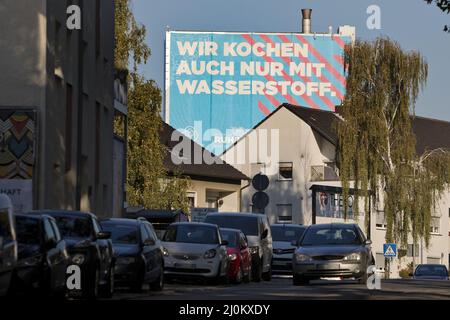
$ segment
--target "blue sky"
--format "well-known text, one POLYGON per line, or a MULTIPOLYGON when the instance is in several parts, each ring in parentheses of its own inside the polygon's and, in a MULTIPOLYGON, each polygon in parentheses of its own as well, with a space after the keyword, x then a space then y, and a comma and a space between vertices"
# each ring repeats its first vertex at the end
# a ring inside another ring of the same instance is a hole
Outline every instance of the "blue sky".
POLYGON ((168 26, 173 30, 230 31, 279 32, 296 32, 301 30, 301 8, 312 8, 312 31, 326 32, 329 26, 333 26, 333 32, 341 25, 356 25, 357 38, 367 40, 373 39, 380 35, 387 36, 396 41, 406 50, 419 50, 429 63, 429 74, 427 86, 420 96, 416 106, 416 114, 423 116, 450 121, 450 49, 450 35, 442 31, 444 24, 450 24, 450 15, 443 14, 436 6, 427 5, 424 0, 342 0, 338 1, 324 0, 305 1, 295 0, 228 0, 224 1, 214 0, 133 0, 133 9, 137 20, 146 26, 148 31, 146 40, 152 51, 149 62, 141 68, 146 78, 154 79, 162 89, 164 85, 164 47, 165 31, 168 26), (368 5, 378 5, 381 9, 381 30, 369 30, 365 24, 368 16, 366 12, 368 5))

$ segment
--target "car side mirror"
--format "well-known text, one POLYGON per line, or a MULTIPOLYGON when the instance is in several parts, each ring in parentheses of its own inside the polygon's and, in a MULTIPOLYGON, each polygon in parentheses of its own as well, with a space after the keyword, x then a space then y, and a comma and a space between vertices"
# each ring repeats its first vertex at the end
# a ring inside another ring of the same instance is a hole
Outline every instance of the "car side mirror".
POLYGON ((143 246, 151 246, 155 245, 155 241, 152 239, 149 238, 145 240, 143 244, 145 245, 143 246))
POLYGON ((292 240, 291 245, 295 247, 299 246, 298 245, 298 240, 292 240))
POLYGON ((57 244, 55 239, 53 238, 48 238, 47 240, 46 238, 45 245, 45 249, 47 250, 55 248, 57 244))
POLYGON ((265 229, 261 235, 261 240, 263 240, 267 238, 268 234, 268 229, 266 229, 266 231, 265 229))
POLYGON ((372 240, 368 239, 363 243, 366 245, 371 245, 372 244, 372 240))
POLYGON ((224 246, 228 246, 229 242, 226 240, 222 240, 221 245, 224 246))
POLYGON ((111 232, 107 231, 101 231, 97 233, 97 239, 103 240, 110 239, 111 236, 111 232))

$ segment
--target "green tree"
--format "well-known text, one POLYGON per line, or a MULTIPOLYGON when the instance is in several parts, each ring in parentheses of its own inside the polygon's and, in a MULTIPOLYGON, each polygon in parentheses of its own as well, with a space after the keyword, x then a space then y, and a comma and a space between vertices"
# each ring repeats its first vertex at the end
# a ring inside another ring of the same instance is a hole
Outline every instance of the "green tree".
MULTIPOLYGON (((408 243, 408 234, 412 233, 415 243, 420 237, 429 245, 431 215, 443 191, 448 189, 450 181, 450 153, 446 150, 428 150, 423 154, 416 154, 416 142, 412 127, 412 119, 416 100, 427 79, 428 65, 419 52, 404 52, 397 43, 385 38, 380 38, 372 42, 357 41, 354 45, 348 46, 345 51, 345 66, 348 74, 347 83, 347 93, 340 112, 344 120, 338 123, 337 128, 339 139, 338 149, 344 200, 348 198, 349 187, 353 182, 356 189, 356 195, 365 199, 364 209, 367 227, 369 212, 369 204, 371 200, 384 211, 387 225, 386 242, 400 242, 403 246, 408 243)), ((359 213, 358 201, 354 201, 354 213, 359 213)))
POLYGON ((162 121, 160 116, 161 108, 161 91, 153 80, 147 80, 138 73, 138 65, 146 63, 150 56, 150 50, 145 42, 146 28, 137 23, 130 7, 130 0, 115 0, 115 39, 116 43, 115 54, 115 65, 118 70, 125 70, 131 63, 132 69, 128 76, 128 152, 127 193, 129 205, 141 205, 147 208, 162 209, 181 209, 186 213, 188 209, 188 200, 186 196, 189 180, 178 173, 169 175, 164 166, 163 161, 167 151, 160 141, 159 137, 162 121))

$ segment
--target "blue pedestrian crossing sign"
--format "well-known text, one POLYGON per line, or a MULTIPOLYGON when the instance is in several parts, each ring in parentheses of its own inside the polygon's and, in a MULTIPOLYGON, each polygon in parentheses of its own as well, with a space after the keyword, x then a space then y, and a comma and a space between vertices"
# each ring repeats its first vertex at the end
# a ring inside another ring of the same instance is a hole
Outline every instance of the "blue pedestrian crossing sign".
POLYGON ((396 257, 397 255, 397 245, 392 243, 388 243, 383 245, 383 252, 385 257, 396 257))

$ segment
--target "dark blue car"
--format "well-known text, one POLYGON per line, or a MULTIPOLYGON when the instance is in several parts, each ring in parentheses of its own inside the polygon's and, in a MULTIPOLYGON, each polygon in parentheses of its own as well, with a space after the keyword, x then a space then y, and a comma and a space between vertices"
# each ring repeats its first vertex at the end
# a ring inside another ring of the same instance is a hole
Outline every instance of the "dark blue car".
POLYGON ((449 280, 449 276, 447 268, 445 265, 435 264, 421 264, 417 266, 413 275, 413 279, 420 280, 449 280))
POLYGON ((142 290, 143 285, 148 283, 152 290, 158 291, 163 289, 164 281, 164 263, 162 247, 151 224, 144 219, 116 219, 101 220, 102 229, 110 232, 116 257, 115 276, 115 281, 117 285, 130 287, 133 291, 138 292, 142 290))

